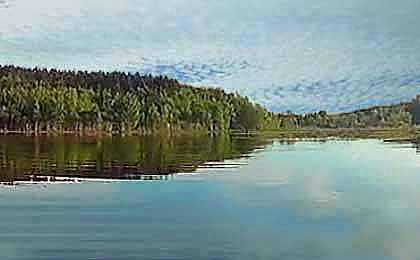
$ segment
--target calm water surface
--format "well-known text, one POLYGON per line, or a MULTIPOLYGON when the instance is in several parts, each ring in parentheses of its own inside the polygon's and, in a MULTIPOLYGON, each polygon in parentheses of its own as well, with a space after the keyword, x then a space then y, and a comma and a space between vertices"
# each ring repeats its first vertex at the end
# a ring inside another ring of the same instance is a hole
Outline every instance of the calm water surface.
MULTIPOLYGON (((245 140, 233 138, 224 141, 208 140, 189 145, 177 140, 163 152, 158 147, 153 158, 160 158, 161 162, 145 168, 142 151, 148 149, 141 142, 118 140, 89 144, 72 141, 49 140, 38 141, 41 145, 27 139, 20 140, 20 149, 3 139, 0 155, 3 161, 2 171, 12 176, 22 176, 29 167, 33 173, 41 167, 55 174, 75 174, 76 170, 66 170, 72 162, 78 164, 79 170, 84 165, 94 164, 94 172, 100 173, 108 169, 112 160, 114 167, 125 165, 113 181, 98 181, 93 179, 71 184, 62 183, 9 186, 0 186, 0 259, 241 259, 420 259, 420 188, 420 157, 410 144, 386 144, 378 140, 307 142, 282 142, 274 140, 245 140), (119 176, 126 180, 125 169, 136 167, 134 174, 159 167, 163 169, 185 169, 185 165, 193 166, 195 171, 188 170, 189 174, 174 175, 165 181, 138 181, 114 180, 119 176), (120 152, 125 146, 135 150, 135 155, 120 152), (53 159, 57 148, 62 149, 61 157, 53 159), (192 153, 201 163, 191 163, 192 153), (228 167, 212 167, 224 161, 228 167), (69 153, 70 146, 79 151, 69 153), (114 157, 111 151, 119 151, 114 157), (84 151, 84 157, 79 154, 84 151)), ((96 174, 85 170, 88 177, 96 174)))

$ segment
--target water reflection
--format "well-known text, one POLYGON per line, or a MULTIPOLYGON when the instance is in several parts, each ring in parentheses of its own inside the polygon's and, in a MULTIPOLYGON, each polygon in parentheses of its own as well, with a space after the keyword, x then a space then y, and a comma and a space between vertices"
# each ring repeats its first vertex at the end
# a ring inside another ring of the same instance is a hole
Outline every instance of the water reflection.
POLYGON ((415 140, 411 140, 410 143, 412 146, 413 147, 416 149, 416 153, 419 154, 420 154, 420 139, 413 139, 415 140))
POLYGON ((11 183, 18 181, 73 181, 78 178, 122 179, 147 180, 168 180, 171 175, 178 173, 190 173, 199 168, 215 168, 238 167, 239 164, 224 162, 228 160, 247 157, 256 149, 260 149, 272 141, 263 138, 232 136, 180 135, 178 136, 106 137, 101 138, 69 136, 57 137, 0 136, 0 182, 11 183))
POLYGON ((420 139, 417 135, 415 138, 411 138, 393 139, 386 139, 383 141, 387 144, 392 145, 396 148, 400 147, 403 148, 415 148, 417 154, 420 154, 420 139))
MULTIPOLYGON (((17 188, 0 187, 0 231, 0 250, 2 259, 24 259, 28 260, 51 259, 243 259, 367 259, 371 260, 398 259, 418 259, 420 236, 420 192, 418 188, 420 163, 419 157, 410 145, 385 144, 379 139, 353 141, 331 140, 324 142, 299 141, 293 144, 277 140, 257 154, 251 153, 252 160, 244 160, 247 164, 223 170, 222 174, 215 174, 215 168, 205 169, 202 175, 179 175, 171 183, 119 181, 106 186, 103 182, 85 182, 78 185, 51 185, 46 189, 41 185, 30 185, 17 188)), ((215 148, 216 139, 210 142, 210 146, 193 147, 184 144, 173 156, 179 158, 199 150, 201 158, 217 158, 206 162, 215 167, 221 167, 221 159, 208 151, 217 150, 225 158, 246 155, 247 149, 259 150, 266 141, 237 140, 235 136, 228 142, 222 141, 224 149, 215 148), (232 153, 241 149, 242 153, 232 153)), ((102 143, 103 147, 128 146, 130 142, 108 141, 102 143)), ((106 148, 103 156, 114 155, 114 161, 127 155, 114 154, 106 148)))

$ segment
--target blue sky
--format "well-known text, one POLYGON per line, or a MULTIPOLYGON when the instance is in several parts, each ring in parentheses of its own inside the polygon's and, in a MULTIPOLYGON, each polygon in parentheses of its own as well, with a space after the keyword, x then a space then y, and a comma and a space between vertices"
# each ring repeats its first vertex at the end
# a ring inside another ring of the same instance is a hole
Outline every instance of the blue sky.
POLYGON ((323 109, 331 112, 346 111, 375 104, 393 103, 412 98, 420 89, 420 0, 350 0, 346 1, 332 0, 228 0, 224 1, 172 0, 74 0, 70 1, 42 0, 0 0, 0 64, 10 64, 71 69, 136 71, 155 74, 164 74, 194 85, 221 87, 229 91, 238 91, 274 111, 308 112, 323 109))

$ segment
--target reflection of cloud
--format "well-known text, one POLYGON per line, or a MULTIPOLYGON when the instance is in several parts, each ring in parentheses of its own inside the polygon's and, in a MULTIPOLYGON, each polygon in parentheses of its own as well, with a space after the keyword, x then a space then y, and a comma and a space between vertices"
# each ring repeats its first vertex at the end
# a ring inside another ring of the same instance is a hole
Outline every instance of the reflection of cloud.
MULTIPOLYGON (((176 257, 185 258, 183 247, 191 248, 189 255, 192 260, 203 256, 203 245, 207 245, 205 252, 240 259, 363 259, 418 259, 420 238, 419 175, 420 160, 414 148, 395 148, 375 140, 349 142, 331 141, 322 144, 315 142, 301 142, 287 146, 278 142, 261 152, 245 166, 220 175, 201 176, 205 181, 198 183, 182 180, 163 185, 152 183, 140 186, 128 183, 111 185, 95 184, 51 186, 43 192, 36 188, 29 194, 24 190, 0 190, 0 198, 8 203, 6 215, 16 214, 16 220, 28 221, 22 225, 15 226, 2 222, 7 231, 16 227, 25 237, 10 233, 12 238, 19 239, 25 238, 24 249, 60 249, 64 252, 74 252, 74 246, 64 242, 72 241, 75 237, 84 239, 83 244, 76 244, 82 253, 90 254, 93 248, 118 242, 117 246, 126 245, 112 254, 114 247, 108 246, 105 255, 157 253, 153 249, 165 248, 166 252, 180 253, 176 257), (45 225, 49 231, 64 228, 62 233, 52 232, 43 233, 43 239, 37 241, 38 233, 29 231, 34 226, 39 227, 45 225), (329 200, 335 189, 340 191, 340 195, 333 203, 334 207, 320 207, 318 202, 329 200), (164 239, 150 240, 150 233, 167 235, 164 239), (287 180, 287 185, 263 185, 275 181, 281 183, 287 180), (147 246, 137 241, 150 241, 151 251, 147 250, 147 246), (378 181, 378 174, 389 172, 378 181), (172 223, 171 229, 161 223, 172 223), (183 229, 179 236, 173 230, 183 229), (32 210, 41 209, 49 209, 44 212, 32 210), (31 214, 23 214, 25 208, 31 214), (37 209, 40 201, 43 207, 37 209), (39 219, 41 223, 30 222, 39 219), (196 238, 191 241, 191 233, 196 238), (91 204, 86 198, 93 199, 91 204), (99 238, 108 238, 102 242, 99 238)), ((8 237, 6 232, 4 242, 0 243, 1 255, 19 253, 34 257, 57 251, 21 250, 17 252, 7 247, 8 237)))
POLYGON ((311 176, 307 176, 304 180, 303 186, 304 190, 302 191, 306 194, 307 198, 315 203, 329 204, 335 202, 337 198, 337 193, 334 189, 334 184, 329 176, 319 174, 315 174, 311 176))
POLYGON ((396 148, 390 145, 385 145, 378 140, 347 141, 329 141, 323 144, 312 142, 299 142, 291 146, 286 146, 277 142, 245 167, 241 168, 239 175, 231 175, 229 179, 234 184, 225 186, 218 194, 230 194, 229 199, 250 212, 253 233, 248 237, 244 234, 242 243, 262 254, 265 247, 275 248, 275 253, 285 258, 302 258, 341 259, 343 255, 351 255, 356 259, 382 259, 384 255, 394 259, 414 259, 418 256, 420 208, 419 204, 420 192, 418 188, 420 163, 419 157, 413 147, 396 148), (276 241, 276 245, 272 247, 263 244, 269 235, 272 241, 276 241), (288 179, 287 185, 281 185, 283 179, 288 179), (274 238, 276 230, 281 235, 274 238), (270 181, 274 185, 264 185, 270 181), (280 185, 275 185, 276 180, 280 185))
POLYGON ((8 8, 10 6, 9 2, 8 2, 5 0, 0 0, 0 8, 8 8))

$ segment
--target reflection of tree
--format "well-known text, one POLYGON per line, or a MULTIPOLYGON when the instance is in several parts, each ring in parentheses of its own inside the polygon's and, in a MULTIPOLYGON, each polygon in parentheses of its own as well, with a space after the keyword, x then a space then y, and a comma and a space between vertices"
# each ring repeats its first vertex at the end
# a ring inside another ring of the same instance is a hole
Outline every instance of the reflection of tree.
POLYGON ((96 172, 97 174, 101 174, 103 172, 104 168, 104 151, 102 141, 103 140, 99 139, 96 144, 96 172))
POLYGON ((416 153, 419 154, 420 154, 420 140, 413 140, 412 142, 414 147, 416 148, 416 153))
POLYGON ((192 172, 199 166, 207 162, 220 162, 225 160, 239 158, 245 156, 257 148, 269 143, 267 139, 256 137, 232 137, 228 135, 213 136, 203 135, 164 136, 151 135, 138 137, 105 137, 101 138, 69 136, 55 137, 48 137, 0 136, 0 181, 19 180, 27 180, 29 175, 49 175, 73 177, 100 178, 136 178, 140 175, 166 175, 181 172, 192 172))

